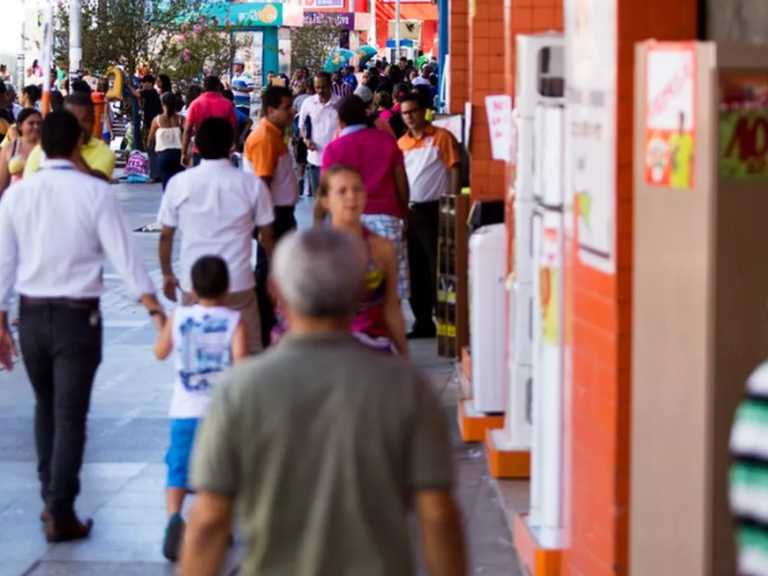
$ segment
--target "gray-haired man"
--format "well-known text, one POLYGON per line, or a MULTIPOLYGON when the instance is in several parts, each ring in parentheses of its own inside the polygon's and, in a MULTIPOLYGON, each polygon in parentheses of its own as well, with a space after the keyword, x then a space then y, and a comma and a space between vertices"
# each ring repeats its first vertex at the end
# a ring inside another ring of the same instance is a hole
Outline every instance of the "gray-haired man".
POLYGON ((465 575, 464 543, 458 511, 451 494, 452 478, 451 452, 441 411, 427 378, 406 361, 367 349, 350 334, 348 328, 364 286, 365 254, 361 241, 342 232, 317 228, 289 235, 276 248, 272 270, 276 291, 291 325, 291 333, 272 349, 232 370, 221 384, 197 442, 192 482, 198 494, 186 534, 181 567, 182 576, 213 576, 219 572, 227 545, 235 501, 247 542, 243 573, 294 576, 329 574, 407 576, 413 573, 407 515, 412 504, 418 515, 426 564, 432 576, 465 575))

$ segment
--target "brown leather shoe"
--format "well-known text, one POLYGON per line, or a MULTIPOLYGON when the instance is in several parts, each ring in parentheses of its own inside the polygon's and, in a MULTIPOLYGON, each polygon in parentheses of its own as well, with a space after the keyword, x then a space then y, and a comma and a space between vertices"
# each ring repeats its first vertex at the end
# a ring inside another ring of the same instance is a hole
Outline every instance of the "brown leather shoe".
POLYGON ((46 522, 45 533, 48 542, 62 542, 83 539, 89 536, 94 522, 88 518, 83 524, 74 514, 71 518, 64 520, 58 520, 52 519, 46 522))
POLYGON ((46 505, 41 512, 39 517, 40 521, 46 523, 51 520, 52 520, 52 518, 48 509, 46 505))

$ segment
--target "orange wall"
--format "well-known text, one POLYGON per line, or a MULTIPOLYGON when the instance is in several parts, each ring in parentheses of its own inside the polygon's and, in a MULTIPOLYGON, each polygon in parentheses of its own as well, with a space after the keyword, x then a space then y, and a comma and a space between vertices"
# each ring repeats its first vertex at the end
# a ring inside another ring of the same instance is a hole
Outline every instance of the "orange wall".
POLYGON ((474 18, 469 15, 469 40, 470 68, 467 91, 473 105, 471 144, 470 182, 473 201, 504 200, 509 182, 510 174, 503 162, 492 159, 488 126, 484 102, 486 95, 515 93, 515 69, 516 65, 515 40, 517 35, 563 29, 563 15, 562 0, 476 0, 476 13, 474 18))
POLYGON ((469 96, 468 87, 469 54, 468 47, 468 23, 469 5, 468 0, 450 0, 449 30, 450 80, 450 99, 448 109, 453 114, 462 114, 469 96))
POLYGON ((697 0, 679 0, 671 10, 669 0, 616 0, 618 8, 617 36, 618 40, 616 185, 616 274, 605 274, 580 264, 578 257, 573 258, 572 310, 573 314, 573 373, 571 406, 572 478, 568 493, 571 523, 568 527, 570 546, 565 559, 565 573, 574 576, 603 576, 626 575, 628 568, 628 531, 630 428, 630 389, 632 298, 633 213, 632 159, 633 155, 632 130, 634 98, 634 47, 637 42, 650 38, 665 40, 695 39, 697 30, 697 0))
POLYGON ((504 176, 505 168, 503 162, 492 160, 489 131, 485 106, 485 96, 505 93, 504 58, 504 4, 499 0, 475 0, 475 15, 468 14, 470 65, 468 79, 468 95, 473 106, 470 142, 470 186, 472 201, 500 200, 504 199, 504 176))

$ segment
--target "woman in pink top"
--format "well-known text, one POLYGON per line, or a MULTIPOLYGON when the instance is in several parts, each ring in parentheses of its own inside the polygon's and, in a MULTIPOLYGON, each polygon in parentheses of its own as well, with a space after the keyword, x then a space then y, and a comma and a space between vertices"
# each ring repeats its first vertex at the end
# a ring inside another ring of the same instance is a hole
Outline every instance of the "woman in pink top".
MULTIPOLYGON (((374 233, 387 238, 393 242, 398 256, 398 291, 401 299, 409 296, 409 285, 407 249, 403 236, 405 216, 408 212, 409 192, 403 156, 394 138, 386 131, 372 128, 366 105, 359 97, 353 95, 342 98, 336 105, 341 129, 339 137, 327 145, 323 155, 321 168, 322 172, 331 166, 342 165, 356 169, 363 177, 367 198, 362 217, 363 225, 374 233)), ((323 221, 326 214, 319 202, 315 204, 315 222, 323 221)))

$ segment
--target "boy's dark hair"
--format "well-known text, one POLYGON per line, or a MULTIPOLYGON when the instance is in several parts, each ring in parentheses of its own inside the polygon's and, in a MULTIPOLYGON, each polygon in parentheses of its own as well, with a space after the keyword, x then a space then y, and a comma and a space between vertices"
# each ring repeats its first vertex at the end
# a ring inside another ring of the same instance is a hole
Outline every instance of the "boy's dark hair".
POLYGON ((41 145, 46 157, 54 159, 58 158, 61 159, 71 157, 76 148, 81 137, 81 130, 78 121, 74 115, 64 110, 60 110, 49 113, 46 117, 42 125, 41 134, 41 145))
POLYGON ((420 109, 426 108, 426 106, 421 95, 414 93, 407 93, 400 101, 400 105, 404 104, 408 102, 413 102, 418 104, 420 109))
POLYGON ((41 99, 42 95, 41 89, 35 85, 28 85, 23 88, 22 93, 33 101, 33 103, 38 101, 41 99))
POLYGON ((335 106, 340 121, 347 126, 354 126, 367 124, 367 107, 361 98, 355 95, 348 95, 341 98, 335 106))
POLYGON ((221 83, 219 79, 215 76, 206 76, 203 81, 203 90, 206 92, 214 92, 219 90, 221 83))
POLYGON ((262 110, 265 116, 269 108, 279 108, 281 105, 284 98, 293 98, 293 93, 289 88, 280 86, 271 86, 266 89, 262 95, 262 110))
POLYGON ((143 76, 140 83, 150 83, 154 84, 155 82, 155 77, 150 74, 143 76))
POLYGON ((427 109, 432 109, 431 95, 431 91, 429 87, 424 85, 417 85, 412 88, 413 93, 419 97, 421 101, 421 107, 427 109))
POLYGON ((218 256, 212 255, 200 257, 192 267, 191 274, 193 288, 197 296, 204 299, 219 299, 226 295, 229 288, 229 272, 226 262, 218 256))
POLYGON ((6 94, 7 88, 3 80, 0 80, 0 95, 6 94))
POLYGON ((406 83, 399 83, 394 86, 393 95, 393 100, 396 102, 402 102, 405 97, 410 94, 410 86, 406 83))
POLYGON ((321 72, 317 72, 314 76, 315 79, 322 79, 326 80, 329 84, 332 82, 332 78, 330 73, 323 71, 319 71, 321 72))
POLYGON ((90 95, 92 91, 90 85, 84 80, 79 79, 72 82, 71 87, 71 93, 79 92, 84 93, 90 95))
POLYGON ((64 98, 64 104, 68 106, 72 106, 93 107, 94 105, 90 93, 78 92, 73 92, 64 98))
POLYGON ((195 142, 202 158, 208 160, 223 159, 228 158, 234 142, 234 129, 228 120, 217 117, 209 117, 200 124, 196 133, 195 142))

